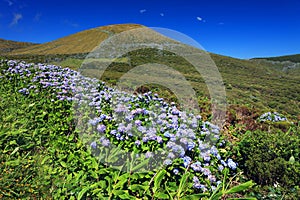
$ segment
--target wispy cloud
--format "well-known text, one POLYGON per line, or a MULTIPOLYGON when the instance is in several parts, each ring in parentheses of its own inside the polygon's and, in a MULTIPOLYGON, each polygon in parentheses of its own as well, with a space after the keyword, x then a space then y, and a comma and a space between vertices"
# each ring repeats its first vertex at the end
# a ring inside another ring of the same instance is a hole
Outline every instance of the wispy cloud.
POLYGON ((21 13, 14 13, 14 16, 11 23, 10 22, 10 26, 13 26, 18 24, 19 22, 23 17, 21 13))
POLYGON ((160 13, 160 16, 163 17, 164 17, 164 13, 160 13))
POLYGON ((34 21, 38 22, 38 20, 39 22, 42 15, 41 13, 37 13, 34 17, 34 21))
POLYGON ((142 10, 138 11, 142 14, 146 12, 148 10, 144 9, 140 9, 142 10))
POLYGON ((219 21, 218 25, 224 25, 226 23, 220 22, 219 21))
POLYGON ((79 24, 77 23, 72 22, 68 20, 64 20, 64 24, 75 28, 79 27, 79 24))
POLYGON ((198 21, 202 21, 203 19, 200 17, 196 17, 196 18, 198 21))
POLYGON ((12 6, 14 3, 10 0, 3 0, 8 3, 9 6, 12 6))

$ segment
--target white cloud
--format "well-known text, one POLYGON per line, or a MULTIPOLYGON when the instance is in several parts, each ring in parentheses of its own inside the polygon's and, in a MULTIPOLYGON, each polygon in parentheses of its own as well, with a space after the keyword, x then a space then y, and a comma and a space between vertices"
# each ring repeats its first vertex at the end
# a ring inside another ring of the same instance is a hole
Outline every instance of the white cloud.
POLYGON ((142 14, 148 10, 145 9, 141 9, 140 12, 142 14))
POLYGON ((5 2, 7 2, 9 6, 12 6, 13 4, 14 3, 10 0, 5 0, 5 2))
POLYGON ((23 18, 22 14, 18 13, 14 13, 14 16, 12 21, 10 25, 11 26, 17 25, 19 21, 23 18))
POLYGON ((200 17, 195 18, 199 21, 200 21, 204 20, 200 17))
POLYGON ((160 17, 161 15, 163 18, 164 14, 165 13, 160 13, 160 17))

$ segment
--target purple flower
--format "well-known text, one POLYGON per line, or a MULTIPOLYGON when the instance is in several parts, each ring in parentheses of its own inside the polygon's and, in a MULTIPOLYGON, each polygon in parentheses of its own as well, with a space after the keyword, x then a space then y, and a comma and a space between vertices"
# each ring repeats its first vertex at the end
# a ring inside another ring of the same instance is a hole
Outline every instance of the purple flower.
POLYGON ((104 133, 106 130, 106 126, 102 124, 99 124, 97 127, 97 131, 100 133, 104 133))
POLYGON ((104 147, 105 145, 106 147, 110 145, 110 143, 109 139, 105 138, 106 137, 102 137, 101 136, 100 141, 104 147))
POLYGON ((117 133, 117 131, 115 130, 111 130, 110 133, 112 135, 116 135, 117 133))
POLYGON ((218 149, 214 146, 212 147, 211 147, 210 151, 212 155, 217 156, 218 154, 218 149))
POLYGON ((173 162, 169 159, 165 159, 167 160, 164 160, 163 164, 166 165, 171 165, 172 163, 173 162))
POLYGON ((174 170, 173 168, 173 172, 176 176, 177 175, 179 174, 179 170, 175 168, 174 170))
POLYGON ((101 114, 99 120, 100 118, 100 122, 106 119, 108 117, 104 114, 101 114))
POLYGON ((176 157, 175 156, 174 153, 170 152, 169 152, 167 157, 172 159, 176 157))
POLYGON ((146 152, 145 156, 146 158, 150 158, 153 157, 153 153, 148 151, 149 152, 146 152))
POLYGON ((207 168, 202 168, 202 170, 201 170, 203 174, 207 176, 211 175, 211 171, 207 168))
POLYGON ((97 143, 95 141, 91 143, 90 146, 94 149, 98 148, 97 147, 97 143))
POLYGON ((190 152, 195 146, 195 143, 191 141, 189 143, 188 141, 187 148, 190 152))
POLYGON ((218 165, 218 169, 221 173, 222 172, 224 168, 223 165, 218 165))
POLYGON ((128 110, 125 105, 121 104, 118 104, 115 110, 116 113, 124 113, 128 111, 128 110))
POLYGON ((202 189, 204 192, 206 189, 206 187, 202 184, 200 184, 200 182, 198 178, 199 177, 194 176, 193 179, 193 187, 197 189, 202 189))
POLYGON ((227 165, 225 161, 223 160, 220 161, 223 166, 226 167, 227 167, 227 165))
POLYGON ((162 137, 158 136, 156 138, 157 142, 161 144, 163 141, 162 137))
POLYGON ((187 168, 189 164, 190 164, 192 160, 189 156, 186 156, 182 158, 182 159, 184 163, 184 167, 187 168))
POLYGON ((229 168, 233 170, 235 170, 237 168, 237 164, 234 162, 233 161, 231 158, 229 159, 228 159, 227 163, 229 168))
POLYGON ((136 140, 135 143, 135 145, 139 146, 141 143, 139 140, 136 140))
POLYGON ((211 183, 217 182, 216 181, 216 177, 215 176, 210 174, 209 176, 208 174, 208 178, 211 183))
POLYGON ((141 126, 142 122, 139 120, 135 120, 135 125, 137 126, 141 126))
POLYGON ((124 124, 119 124, 118 131, 118 132, 123 133, 127 132, 126 131, 126 126, 125 128, 124 124))
POLYGON ((200 172, 202 168, 201 165, 202 164, 198 161, 196 162, 191 164, 191 168, 196 172, 200 172))

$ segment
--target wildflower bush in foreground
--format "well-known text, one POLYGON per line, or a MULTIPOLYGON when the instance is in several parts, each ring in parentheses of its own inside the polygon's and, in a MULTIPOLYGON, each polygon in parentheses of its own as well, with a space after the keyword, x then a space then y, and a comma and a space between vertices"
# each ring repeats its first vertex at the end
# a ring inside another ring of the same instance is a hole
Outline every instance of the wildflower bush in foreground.
POLYGON ((4 197, 34 197, 41 196, 47 198, 50 192, 53 198, 79 199, 89 197, 105 199, 118 199, 155 198, 159 199, 202 198, 212 197, 217 198, 223 195, 238 192, 252 186, 251 181, 241 187, 236 187, 231 190, 224 190, 225 181, 227 176, 233 176, 237 169, 237 163, 226 155, 226 142, 219 136, 219 128, 211 123, 202 121, 200 116, 178 110, 175 104, 169 104, 155 94, 149 93, 142 95, 132 95, 107 86, 98 80, 82 76, 77 72, 69 69, 56 66, 39 64, 35 65, 22 62, 2 60, 0 77, 2 93, 7 92, 6 97, 0 100, 7 103, 9 108, 9 98, 15 98, 10 102, 16 104, 12 108, 13 115, 3 114, 3 124, 1 128, 1 155, 2 169, 8 173, 0 182, 6 182, 6 186, 0 189, 4 197), (23 177, 19 185, 7 180, 19 175, 23 177))

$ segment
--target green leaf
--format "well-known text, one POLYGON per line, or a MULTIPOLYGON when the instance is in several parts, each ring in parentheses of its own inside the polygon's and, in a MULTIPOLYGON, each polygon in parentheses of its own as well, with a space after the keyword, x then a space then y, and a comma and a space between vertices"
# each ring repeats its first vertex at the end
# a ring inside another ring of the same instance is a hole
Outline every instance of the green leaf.
POLYGON ((181 179, 180 182, 178 190, 178 193, 182 193, 180 192, 184 190, 184 187, 186 187, 186 184, 184 183, 186 183, 189 176, 190 176, 190 172, 188 172, 184 174, 181 179))
POLYGON ((135 200, 136 198, 128 194, 127 190, 124 194, 117 196, 121 199, 128 199, 131 200, 129 199, 135 200))
POLYGON ((256 184, 251 181, 248 181, 248 182, 235 186, 225 192, 225 194, 229 194, 241 192, 255 185, 256 184))
POLYGON ((134 167, 132 168, 132 172, 134 172, 140 169, 146 165, 148 164, 149 160, 150 159, 147 159, 145 160, 134 167))
POLYGON ((78 194, 77 199, 80 200, 83 196, 90 188, 88 187, 86 187, 82 189, 78 194))
POLYGON ((19 147, 16 147, 12 153, 9 155, 11 156, 16 153, 19 149, 19 147))
POLYGON ((128 173, 124 174, 117 178, 120 180, 117 182, 118 183, 114 185, 114 188, 122 188, 122 187, 128 180, 128 173))
POLYGON ((163 169, 159 171, 156 175, 154 179, 154 184, 153 191, 154 193, 160 188, 161 182, 163 178, 166 173, 166 171, 167 170, 163 169))
POLYGON ((61 161, 60 164, 65 168, 67 168, 67 164, 63 161, 61 161))
POLYGON ((290 164, 294 164, 295 162, 295 160, 294 156, 292 156, 289 158, 289 162, 290 164))
POLYGON ((155 197, 159 199, 169 199, 169 195, 161 192, 159 192, 155 194, 155 197))

